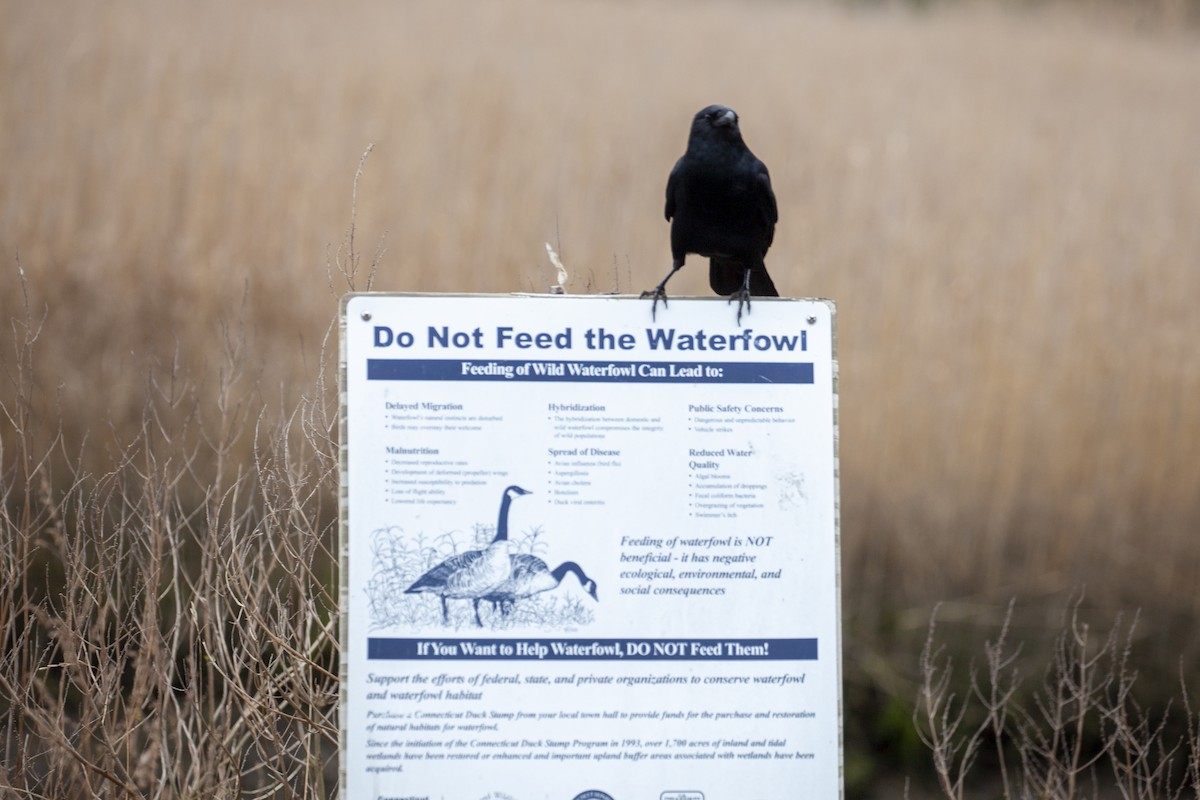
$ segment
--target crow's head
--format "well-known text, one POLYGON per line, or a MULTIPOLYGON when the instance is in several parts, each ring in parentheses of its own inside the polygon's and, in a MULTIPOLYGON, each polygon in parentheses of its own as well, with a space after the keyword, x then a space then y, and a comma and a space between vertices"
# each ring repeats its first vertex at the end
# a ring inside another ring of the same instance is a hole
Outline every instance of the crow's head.
POLYGON ((741 136, 738 124, 738 115, 734 110, 722 105, 710 105, 696 114, 693 120, 691 131, 692 136, 707 140, 713 140, 740 141, 741 136))

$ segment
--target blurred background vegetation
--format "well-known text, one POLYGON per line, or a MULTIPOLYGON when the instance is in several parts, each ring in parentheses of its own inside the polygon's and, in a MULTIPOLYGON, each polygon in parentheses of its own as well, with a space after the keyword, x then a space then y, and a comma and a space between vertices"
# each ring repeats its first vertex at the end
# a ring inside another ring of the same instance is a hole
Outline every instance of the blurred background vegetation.
MULTIPOLYGON (((911 724, 920 649, 934 603, 952 646, 968 654, 999 626, 1010 598, 1017 598, 1011 632, 1033 661, 1083 586, 1083 612, 1104 621, 1139 610, 1135 638, 1149 703, 1165 703, 1183 674, 1197 678, 1196 614, 1200 609, 1200 265, 1200 1, 1188 0, 821 2, 431 1, 26 3, 0 0, 0 309, 14 336, 0 353, 5 409, 27 395, 34 433, 77 471, 104 474, 145 425, 149 394, 180 380, 196 388, 192 434, 216 441, 234 395, 249 419, 286 418, 315 386, 344 278, 352 180, 364 149, 373 142, 357 191, 356 255, 378 265, 374 290, 444 292, 543 291, 554 278, 542 242, 552 242, 571 271, 569 290, 635 293, 656 283, 670 261, 661 193, 694 111, 715 101, 737 108, 748 144, 770 167, 781 216, 768 264, 783 295, 832 297, 839 307, 847 764, 851 796, 883 795, 898 775, 924 776, 930 768, 911 724), (42 326, 31 371, 22 371, 20 344, 26 305, 42 326)), ((694 263, 672 283, 679 294, 708 294, 704 269, 694 263)), ((251 463, 252 438, 231 438, 222 456, 251 463)), ((11 440, 0 451, 7 477, 20 453, 11 440)))

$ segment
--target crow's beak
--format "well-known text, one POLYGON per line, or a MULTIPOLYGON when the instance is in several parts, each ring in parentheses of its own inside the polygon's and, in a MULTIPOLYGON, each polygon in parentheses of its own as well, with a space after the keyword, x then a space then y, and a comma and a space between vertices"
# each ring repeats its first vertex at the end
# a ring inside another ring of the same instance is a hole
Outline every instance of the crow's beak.
POLYGON ((726 109, 723 113, 716 118, 713 123, 715 127, 736 126, 737 120, 737 114, 731 109, 726 109))

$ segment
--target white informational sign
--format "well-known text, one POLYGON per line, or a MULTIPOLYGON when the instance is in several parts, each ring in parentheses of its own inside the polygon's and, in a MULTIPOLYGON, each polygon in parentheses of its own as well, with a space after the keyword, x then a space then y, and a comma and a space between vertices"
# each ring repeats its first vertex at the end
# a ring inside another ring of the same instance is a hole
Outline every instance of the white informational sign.
POLYGON ((757 299, 739 327, 734 307, 721 299, 671 299, 652 321, 650 301, 610 296, 350 295, 343 305, 343 506, 342 797, 357 800, 760 800, 842 796, 836 378, 833 305, 825 301, 757 299))

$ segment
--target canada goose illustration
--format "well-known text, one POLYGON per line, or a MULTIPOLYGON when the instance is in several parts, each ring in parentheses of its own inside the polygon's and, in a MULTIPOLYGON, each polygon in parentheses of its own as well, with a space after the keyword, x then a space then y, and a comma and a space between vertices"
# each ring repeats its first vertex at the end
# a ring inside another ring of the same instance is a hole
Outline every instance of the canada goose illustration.
POLYGON ((575 573, 581 585, 594 599, 598 601, 597 583, 588 577, 580 566, 574 562, 564 562, 551 571, 543 560, 528 554, 514 554, 510 556, 511 573, 507 579, 484 595, 481 599, 490 601, 494 607, 499 606, 501 613, 506 615, 517 600, 557 588, 568 573, 575 573))
POLYGON ((428 571, 404 591, 409 594, 429 593, 438 595, 441 599, 444 624, 449 624, 447 599, 472 599, 476 624, 482 627, 478 605, 481 597, 508 579, 512 571, 509 551, 511 544, 508 540, 508 514, 513 499, 531 492, 513 484, 504 490, 494 539, 485 549, 466 552, 451 557, 428 571))

